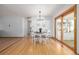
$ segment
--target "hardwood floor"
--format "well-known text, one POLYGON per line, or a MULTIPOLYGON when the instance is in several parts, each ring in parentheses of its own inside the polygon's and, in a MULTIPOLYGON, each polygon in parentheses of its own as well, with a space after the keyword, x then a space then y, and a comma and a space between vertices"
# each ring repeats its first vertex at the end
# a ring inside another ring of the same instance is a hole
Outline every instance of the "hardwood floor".
POLYGON ((50 40, 49 44, 38 44, 34 45, 32 42, 32 39, 30 38, 0 38, 0 54, 3 55, 69 55, 67 54, 71 55, 75 54, 75 53, 65 46, 62 47, 62 44, 57 41, 53 40, 55 39, 50 39, 50 40))

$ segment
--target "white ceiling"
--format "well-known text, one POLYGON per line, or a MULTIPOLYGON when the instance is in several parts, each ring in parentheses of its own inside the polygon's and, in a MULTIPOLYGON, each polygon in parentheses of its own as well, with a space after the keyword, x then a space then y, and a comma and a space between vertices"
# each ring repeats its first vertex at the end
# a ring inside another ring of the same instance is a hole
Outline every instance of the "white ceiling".
POLYGON ((59 4, 61 5, 57 4, 3 4, 1 5, 0 6, 0 16, 7 15, 15 15, 27 17, 34 16, 38 16, 39 14, 40 9, 41 11, 42 16, 52 16, 59 12, 61 10, 62 10, 63 7, 68 6, 70 5, 59 4))

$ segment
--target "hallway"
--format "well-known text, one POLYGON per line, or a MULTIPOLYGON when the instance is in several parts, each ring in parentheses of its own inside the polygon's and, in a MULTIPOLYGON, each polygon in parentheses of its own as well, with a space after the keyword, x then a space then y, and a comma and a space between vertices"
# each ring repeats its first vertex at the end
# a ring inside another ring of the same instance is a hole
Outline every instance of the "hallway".
POLYGON ((18 55, 16 54, 21 55, 74 55, 73 51, 70 50, 70 49, 63 45, 63 47, 61 47, 62 44, 57 41, 53 39, 50 39, 50 40, 49 44, 45 45, 47 44, 39 44, 33 45, 32 40, 31 38, 0 38, 0 43, 4 43, 2 44, 0 44, 0 54, 3 55, 18 55))

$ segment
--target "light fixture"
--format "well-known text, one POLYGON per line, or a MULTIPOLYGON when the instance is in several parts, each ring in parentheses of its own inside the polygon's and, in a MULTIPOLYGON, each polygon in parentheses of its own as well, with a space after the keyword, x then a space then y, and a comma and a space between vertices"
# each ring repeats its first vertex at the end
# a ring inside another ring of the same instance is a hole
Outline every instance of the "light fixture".
POLYGON ((39 18, 41 21, 41 11, 39 11, 39 18))
POLYGON ((45 20, 42 14, 42 10, 40 9, 39 8, 38 15, 38 21, 41 21, 45 20))

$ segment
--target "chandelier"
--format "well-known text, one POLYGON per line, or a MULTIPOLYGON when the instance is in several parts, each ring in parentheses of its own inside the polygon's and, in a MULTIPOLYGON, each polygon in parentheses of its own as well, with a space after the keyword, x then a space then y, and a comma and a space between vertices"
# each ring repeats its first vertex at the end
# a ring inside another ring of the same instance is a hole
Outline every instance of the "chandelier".
POLYGON ((43 20, 42 17, 41 10, 39 11, 38 20, 43 20))

